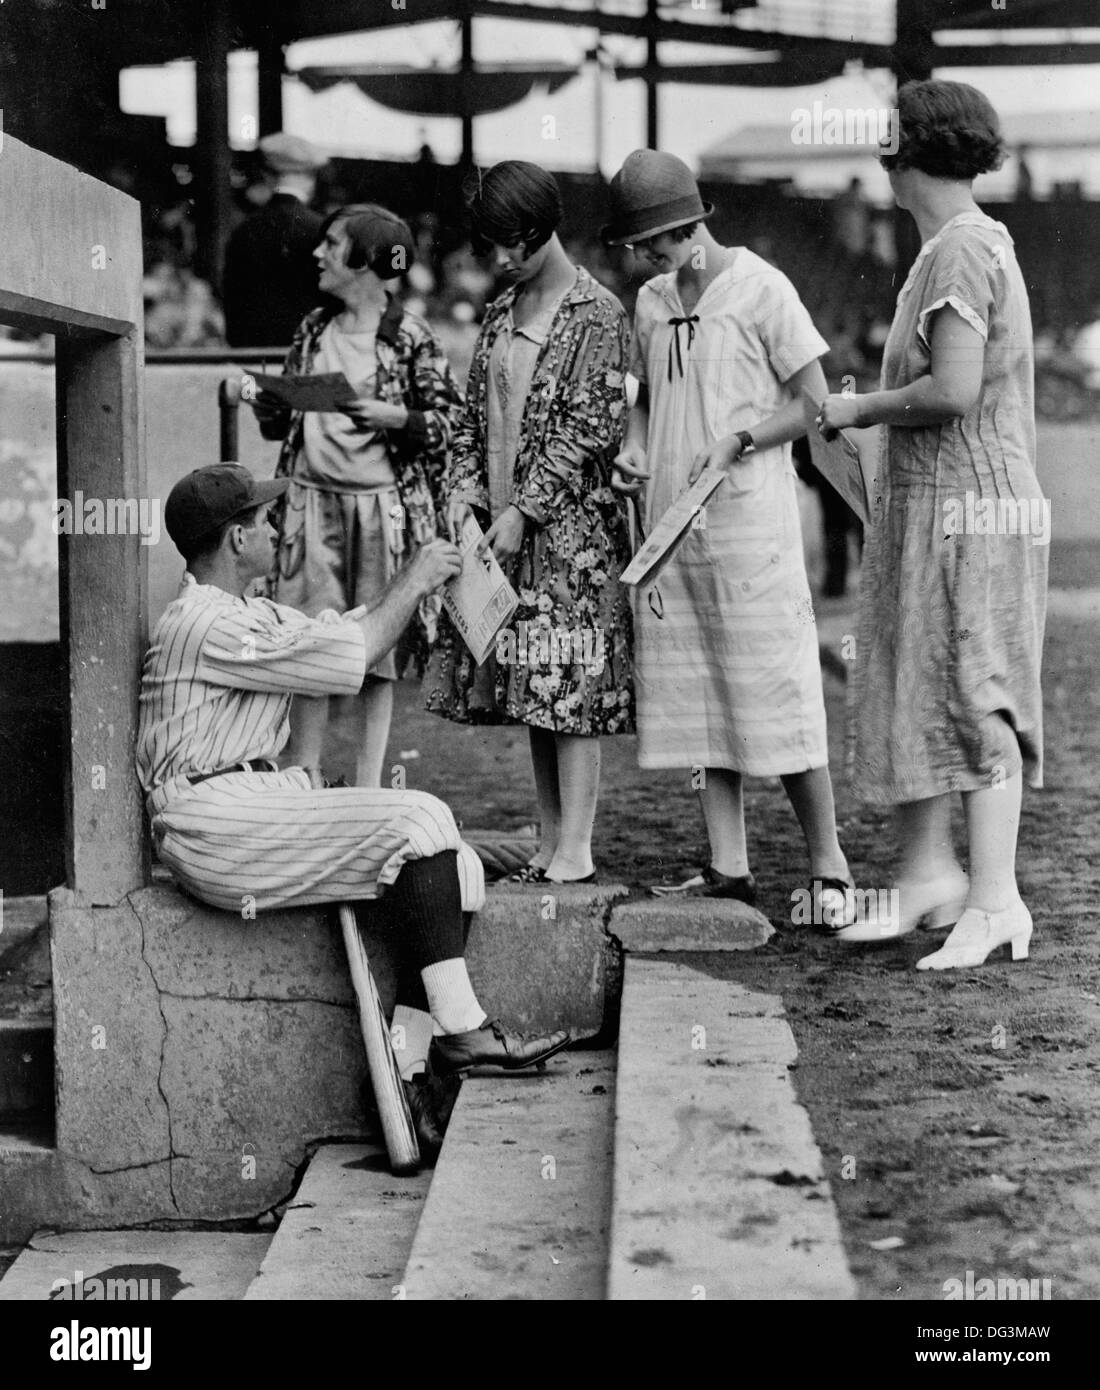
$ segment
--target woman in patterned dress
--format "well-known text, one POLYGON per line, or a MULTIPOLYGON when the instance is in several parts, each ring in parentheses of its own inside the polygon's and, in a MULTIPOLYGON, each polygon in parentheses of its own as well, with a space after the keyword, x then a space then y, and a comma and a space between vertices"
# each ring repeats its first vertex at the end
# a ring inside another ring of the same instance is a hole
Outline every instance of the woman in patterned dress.
POLYGON ((919 922, 955 928, 941 948, 917 962, 920 970, 980 965, 996 946, 1011 945, 1013 959, 1026 959, 1032 925, 1015 880, 1015 859, 1023 780, 1042 785, 1041 659, 1048 560, 1049 508, 1036 479, 1031 325, 1026 291, 1007 230, 976 207, 971 179, 1001 164, 1003 148, 996 114, 982 93, 961 83, 931 81, 908 84, 899 91, 899 143, 881 156, 899 205, 913 215, 924 243, 900 296, 885 352, 880 390, 863 396, 830 395, 823 404, 819 429, 883 424, 878 510, 870 525, 860 588, 860 619, 853 684, 851 742, 855 786, 870 801, 898 805, 901 913, 890 931, 875 923, 858 924, 841 933, 842 940, 875 941, 906 934, 919 922), (950 797, 962 793, 969 839, 969 881, 956 858, 950 835, 950 797))
MULTIPOLYGON (((328 607, 341 612, 374 600, 419 545, 436 534, 437 501, 453 417, 461 403, 461 393, 439 342, 425 321, 404 309, 385 287, 410 264, 415 247, 407 224, 376 204, 355 204, 337 209, 323 225, 317 251, 320 291, 343 303, 341 311, 320 307, 305 318, 296 333, 284 366, 285 375, 314 375, 342 371, 355 390, 355 398, 331 411, 290 412, 262 392, 254 406, 265 438, 283 440, 276 475, 291 478, 280 520, 271 596, 314 617, 328 607)), ((361 786, 380 786, 393 705, 393 683, 400 673, 392 651, 372 669, 357 700, 360 734, 356 781, 361 786)), ((287 759, 304 767, 320 766, 328 715, 328 699, 297 699, 291 715, 292 737, 287 759)), ((441 603, 432 595, 402 639, 401 654, 422 669, 441 603)))
POLYGON ((507 160, 484 175, 470 201, 476 249, 492 249, 498 269, 513 285, 489 307, 477 344, 445 484, 452 539, 471 512, 488 528, 484 543, 508 572, 521 604, 480 668, 444 615, 425 681, 426 708, 461 723, 518 723, 528 725, 540 817, 540 846, 520 881, 589 881, 593 876, 591 841, 599 784, 601 735, 634 731, 630 602, 618 580, 631 555, 624 502, 611 490, 608 463, 619 447, 626 414, 625 367, 630 330, 618 299, 570 261, 555 232, 563 211, 554 177, 532 164, 507 160))

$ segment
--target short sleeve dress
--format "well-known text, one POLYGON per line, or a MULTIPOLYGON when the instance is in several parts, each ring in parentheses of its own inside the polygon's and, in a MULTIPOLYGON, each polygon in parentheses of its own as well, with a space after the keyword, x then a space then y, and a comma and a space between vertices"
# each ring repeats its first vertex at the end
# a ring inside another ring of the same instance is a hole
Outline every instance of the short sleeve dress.
MULTIPOLYGON (((791 774, 828 765, 828 747, 816 625, 803 556, 795 476, 789 443, 738 460, 705 509, 705 527, 691 530, 653 585, 637 592, 635 614, 639 765, 644 768, 704 766, 763 776, 791 774)), ((781 272, 746 248, 738 248, 735 258, 704 290, 691 316, 685 314, 672 273, 653 278, 642 288, 637 299, 632 369, 649 390, 647 532, 685 488, 695 455, 720 438, 757 425, 789 401, 788 378, 829 350, 790 282, 781 272)))
POLYGON ((849 766, 855 791, 870 803, 893 804, 997 785, 1022 769, 1030 786, 1042 784, 1042 711, 1040 677, 1049 551, 1049 508, 1036 475, 1031 321, 1025 287, 1007 228, 975 209, 951 220, 923 246, 902 290, 884 353, 881 389, 901 389, 929 372, 933 314, 950 305, 985 341, 980 398, 962 418, 922 428, 883 427, 876 512, 867 530, 848 732, 849 766))

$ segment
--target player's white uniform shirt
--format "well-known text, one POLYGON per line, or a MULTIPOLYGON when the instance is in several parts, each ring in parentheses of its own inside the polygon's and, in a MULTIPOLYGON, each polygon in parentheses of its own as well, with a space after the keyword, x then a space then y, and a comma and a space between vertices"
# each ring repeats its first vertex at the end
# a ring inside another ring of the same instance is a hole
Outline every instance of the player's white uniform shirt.
POLYGON ((330 612, 314 619, 265 599, 239 598, 215 586, 199 585, 188 572, 179 595, 158 621, 143 668, 136 761, 160 858, 196 897, 236 912, 248 896, 257 909, 374 897, 395 880, 405 860, 457 849, 465 910, 478 910, 485 897, 480 860, 461 841, 451 811, 435 797, 418 791, 364 788, 312 789, 304 769, 231 772, 193 785, 188 778, 242 762, 276 758, 289 739, 288 713, 292 696, 350 695, 360 690, 366 669, 366 638, 354 618, 330 612))

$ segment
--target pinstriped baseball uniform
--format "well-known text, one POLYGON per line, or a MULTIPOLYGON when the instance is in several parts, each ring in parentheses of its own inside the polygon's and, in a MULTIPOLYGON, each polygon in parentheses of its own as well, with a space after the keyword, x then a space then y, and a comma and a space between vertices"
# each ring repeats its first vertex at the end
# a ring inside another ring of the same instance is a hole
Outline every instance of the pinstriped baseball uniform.
POLYGON ((366 640, 359 624, 330 611, 315 619, 265 599, 239 598, 215 586, 199 585, 188 572, 179 595, 159 619, 143 668, 136 760, 159 856, 188 891, 217 907, 240 912, 248 894, 258 911, 287 906, 372 898, 394 881, 406 860, 457 849, 464 910, 475 911, 485 902, 481 861, 461 840, 450 809, 436 797, 419 791, 364 788, 312 789, 304 769, 233 772, 192 785, 188 777, 244 762, 276 758, 290 736, 287 718, 292 695, 347 695, 360 690, 366 668, 366 640))

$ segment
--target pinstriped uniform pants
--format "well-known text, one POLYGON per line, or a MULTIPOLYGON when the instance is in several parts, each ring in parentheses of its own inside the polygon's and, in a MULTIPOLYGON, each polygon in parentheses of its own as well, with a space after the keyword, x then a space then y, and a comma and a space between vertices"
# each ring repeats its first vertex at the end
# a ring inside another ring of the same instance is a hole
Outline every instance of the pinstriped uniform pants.
POLYGON ((421 791, 353 787, 313 790, 302 768, 276 772, 245 772, 226 774, 203 781, 174 796, 152 814, 152 829, 158 857, 193 896, 227 911, 240 912, 248 899, 258 912, 287 907, 377 898, 385 887, 394 882, 407 859, 426 858, 451 849, 457 851, 463 911, 478 911, 484 904, 484 873, 476 853, 462 841, 450 809, 440 799, 421 791))

